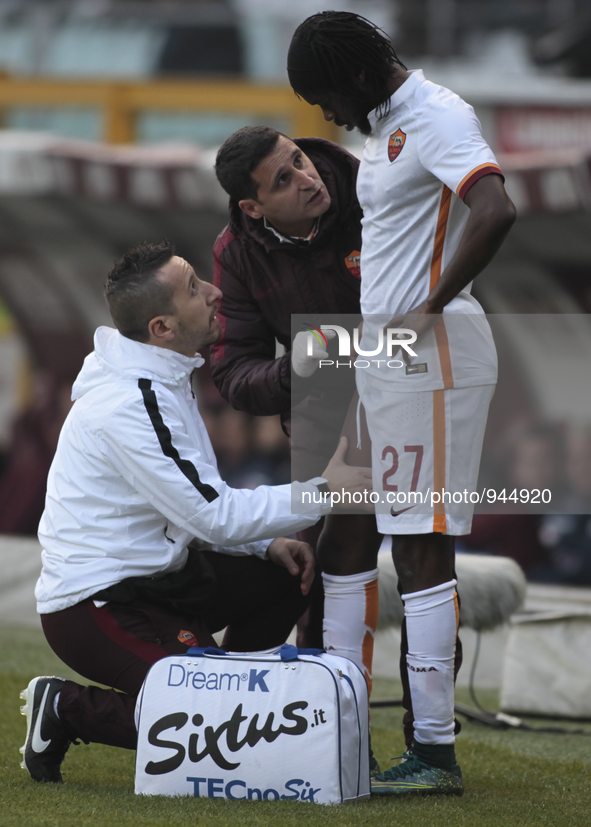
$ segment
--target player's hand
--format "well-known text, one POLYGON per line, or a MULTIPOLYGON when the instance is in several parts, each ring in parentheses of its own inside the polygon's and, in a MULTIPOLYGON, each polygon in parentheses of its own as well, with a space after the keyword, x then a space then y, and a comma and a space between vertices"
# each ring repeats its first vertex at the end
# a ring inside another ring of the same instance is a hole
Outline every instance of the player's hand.
MULTIPOLYGON (((426 300, 410 310, 409 312, 403 315, 396 316, 385 326, 388 328, 403 328, 412 330, 417 334, 416 344, 433 328, 441 316, 440 312, 434 312, 430 309, 426 300)), ((393 355, 403 359, 408 364, 410 364, 410 356, 403 347, 400 351, 393 355)))
POLYGON ((358 492, 362 494, 361 502, 352 504, 346 497, 344 502, 336 502, 334 507, 338 510, 355 511, 374 513, 375 509, 369 498, 373 490, 372 485, 372 471, 370 467, 351 466, 345 463, 345 459, 348 449, 348 439, 342 435, 334 455, 322 475, 327 481, 330 491, 341 495, 348 491, 351 495, 358 492))
POLYGON ((268 556, 275 564, 285 566, 293 577, 301 574, 301 589, 303 596, 307 595, 314 579, 315 557, 313 549, 308 543, 282 537, 274 539, 268 547, 268 556))
MULTIPOLYGON (((320 360, 328 358, 328 351, 324 342, 323 342, 320 334, 315 334, 308 331, 300 331, 294 338, 292 349, 292 366, 294 371, 299 377, 306 378, 312 375, 318 367, 320 360), (311 343, 311 353, 307 352, 311 343)), ((328 330, 322 333, 328 341, 336 336, 336 332, 328 330)))

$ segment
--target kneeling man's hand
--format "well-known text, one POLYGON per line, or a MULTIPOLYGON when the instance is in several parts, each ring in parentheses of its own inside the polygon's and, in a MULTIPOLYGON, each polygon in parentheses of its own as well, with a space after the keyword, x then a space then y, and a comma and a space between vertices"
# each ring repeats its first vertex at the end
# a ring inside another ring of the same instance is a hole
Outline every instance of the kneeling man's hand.
POLYGON ((274 563, 286 567, 293 576, 301 575, 301 588, 303 595, 307 595, 314 579, 315 556, 312 548, 308 543, 282 537, 273 540, 268 548, 268 556, 274 563))
POLYGON ((366 512, 375 514, 375 507, 369 499, 373 491, 372 484, 372 471, 370 467, 353 466, 346 464, 345 460, 348 449, 348 437, 342 436, 334 454, 322 475, 327 481, 329 489, 334 496, 331 500, 336 510, 361 513, 366 512), (357 493, 361 495, 353 500, 352 495, 357 493))

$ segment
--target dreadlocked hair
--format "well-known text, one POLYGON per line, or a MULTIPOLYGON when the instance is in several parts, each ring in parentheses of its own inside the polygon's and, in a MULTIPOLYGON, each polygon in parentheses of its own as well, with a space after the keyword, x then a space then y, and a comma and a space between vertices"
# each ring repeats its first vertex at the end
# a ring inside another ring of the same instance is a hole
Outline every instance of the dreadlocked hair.
POLYGON ((300 97, 314 96, 320 91, 335 92, 340 95, 366 102, 368 94, 375 104, 379 118, 386 116, 390 106, 390 95, 387 83, 393 72, 393 64, 397 64, 406 69, 405 65, 401 62, 385 32, 370 21, 359 15, 347 12, 325 11, 308 17, 296 30, 292 38, 308 45, 322 71, 323 80, 315 88, 305 80, 299 78, 293 91, 300 97), (362 72, 364 76, 362 90, 359 79, 362 72))

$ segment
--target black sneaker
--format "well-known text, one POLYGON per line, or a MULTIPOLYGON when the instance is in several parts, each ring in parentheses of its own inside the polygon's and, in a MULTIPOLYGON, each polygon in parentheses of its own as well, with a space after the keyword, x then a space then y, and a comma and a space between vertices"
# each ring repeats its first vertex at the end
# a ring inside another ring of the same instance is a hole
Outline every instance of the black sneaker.
POLYGON ((21 708, 21 713, 27 717, 27 732, 25 744, 20 750, 23 757, 21 766, 26 769, 34 780, 41 782, 63 783, 60 767, 71 742, 54 711, 54 698, 63 687, 65 680, 57 677, 41 676, 33 679, 25 690, 20 693, 20 697, 26 702, 21 708))

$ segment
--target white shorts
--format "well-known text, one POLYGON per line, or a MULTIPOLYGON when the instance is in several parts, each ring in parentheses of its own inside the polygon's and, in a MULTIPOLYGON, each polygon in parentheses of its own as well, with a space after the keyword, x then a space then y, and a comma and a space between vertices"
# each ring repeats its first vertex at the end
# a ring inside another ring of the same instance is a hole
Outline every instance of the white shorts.
POLYGON ((364 378, 358 382, 361 402, 365 410, 371 443, 374 492, 379 496, 376 508, 378 532, 385 534, 423 534, 435 532, 453 535, 470 534, 482 447, 489 405, 496 386, 490 384, 466 388, 417 392, 392 392, 377 388, 364 378))

